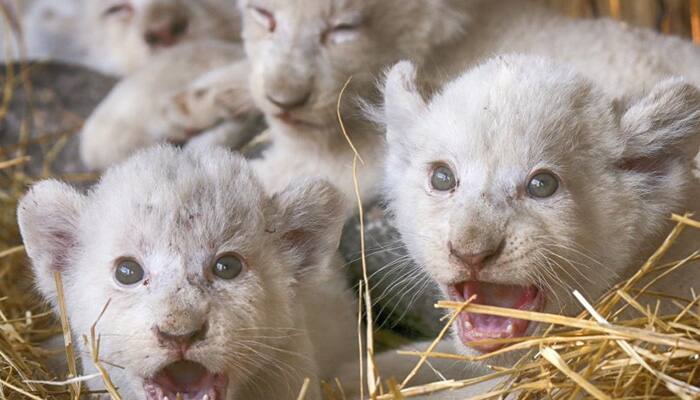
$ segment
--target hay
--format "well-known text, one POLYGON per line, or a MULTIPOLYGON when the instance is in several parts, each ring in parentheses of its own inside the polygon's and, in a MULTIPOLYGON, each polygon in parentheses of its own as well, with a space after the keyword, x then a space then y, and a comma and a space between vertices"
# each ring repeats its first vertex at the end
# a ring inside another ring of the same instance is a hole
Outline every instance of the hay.
POLYGON ((34 383, 26 382, 30 380, 52 380, 56 378, 49 373, 45 365, 49 354, 37 345, 62 331, 46 305, 42 303, 30 288, 26 260, 15 219, 16 203, 27 182, 26 177, 18 169, 27 160, 20 157, 7 161, 0 169, 0 234, 0 398, 16 399, 25 398, 39 399, 65 397, 66 389, 38 382, 34 383))
POLYGON ((671 398, 700 399, 700 296, 690 292, 687 297, 669 296, 653 292, 649 283, 677 268, 697 268, 698 252, 666 265, 658 265, 659 260, 666 254, 687 226, 694 230, 685 234, 699 235, 700 222, 685 216, 674 215, 670 218, 678 223, 658 250, 642 265, 637 274, 611 289, 592 306, 579 292, 574 293, 585 311, 575 317, 508 309, 482 305, 445 301, 437 302, 436 307, 454 310, 453 315, 462 310, 470 312, 524 319, 546 324, 540 336, 523 338, 483 340, 482 344, 505 343, 506 347, 488 354, 473 357, 455 354, 433 353, 430 348, 423 352, 400 352, 409 357, 453 359, 466 362, 483 361, 505 353, 528 350, 515 367, 506 369, 493 368, 496 372, 480 378, 457 381, 443 381, 421 386, 402 388, 399 397, 390 385, 378 399, 385 400, 413 397, 417 395, 467 387, 492 379, 502 379, 491 392, 482 394, 478 398, 495 398, 508 393, 519 399, 547 397, 559 399, 572 399, 582 395, 598 399, 621 398, 671 398), (645 308, 636 300, 642 295, 656 299, 656 310, 645 308), (674 305, 678 312, 674 314, 658 315, 659 305, 674 305), (640 317, 622 311, 632 308, 640 317))
MULTIPOLYGON (((76 377, 77 365, 69 362, 71 372, 61 376, 55 376, 49 369, 52 360, 60 360, 62 351, 48 351, 45 342, 62 334, 69 339, 67 319, 63 320, 65 330, 49 307, 33 289, 29 266, 16 221, 16 209, 18 201, 28 186, 37 179, 54 176, 50 166, 65 144, 67 138, 49 135, 30 137, 31 117, 25 116, 16 144, 0 149, 0 399, 58 399, 77 398, 81 381, 91 377, 76 377), (29 146, 41 143, 47 149, 40 160, 33 160, 27 155, 29 146), (36 178, 29 176, 25 169, 31 161, 41 165, 42 175, 36 178)), ((18 64, 6 64, 5 69, 5 79, 2 83, 2 103, 0 107, 0 119, 9 112, 15 90, 20 86, 25 93, 31 93, 28 66, 19 63, 19 73, 15 70, 18 64)), ((75 175, 79 180, 94 179, 94 174, 75 175)), ((67 351, 72 352, 72 346, 67 346, 67 351)), ((31 104, 25 104, 26 108, 31 109, 31 104)), ((62 176, 63 179, 69 180, 70 176, 62 176)), ((60 284, 60 275, 56 280, 60 284)))

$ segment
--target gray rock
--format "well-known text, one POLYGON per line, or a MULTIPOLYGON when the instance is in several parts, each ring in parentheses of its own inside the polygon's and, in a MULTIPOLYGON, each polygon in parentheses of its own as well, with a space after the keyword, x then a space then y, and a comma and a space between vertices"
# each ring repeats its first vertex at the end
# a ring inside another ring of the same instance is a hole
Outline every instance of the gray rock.
MULTIPOLYGON (((376 325, 381 328, 387 328, 409 338, 435 338, 442 325, 439 320, 443 314, 440 310, 435 309, 434 304, 437 300, 438 289, 433 282, 419 267, 412 262, 400 240, 400 236, 388 218, 380 200, 365 207, 364 218, 367 272, 371 289, 371 294, 376 325)), ((358 282, 362 277, 362 272, 359 217, 353 217, 345 225, 340 245, 341 253, 348 263, 347 268, 356 291, 358 282)))
POLYGON ((46 162, 53 173, 58 175, 82 173, 87 171, 80 161, 78 150, 78 133, 85 119, 116 83, 116 79, 92 71, 83 67, 54 63, 30 63, 23 66, 18 64, 0 65, 0 82, 11 87, 11 96, 7 113, 0 120, 0 159, 14 158, 17 154, 19 139, 23 140, 28 154, 32 159, 26 171, 33 176, 42 176, 46 162), (10 67, 14 73, 8 74, 10 67))

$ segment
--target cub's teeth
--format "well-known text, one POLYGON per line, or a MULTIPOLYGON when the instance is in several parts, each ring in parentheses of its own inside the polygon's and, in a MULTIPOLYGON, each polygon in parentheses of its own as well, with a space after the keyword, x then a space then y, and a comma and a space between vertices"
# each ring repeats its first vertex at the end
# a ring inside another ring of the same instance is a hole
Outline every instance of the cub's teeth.
POLYGON ((169 399, 166 395, 165 397, 164 395, 163 400, 169 400, 169 399))
POLYGON ((512 334, 514 330, 513 324, 512 323, 508 323, 507 328, 506 326, 506 331, 508 334, 512 334))
POLYGON ((470 330, 474 327, 472 325, 469 321, 465 320, 463 322, 463 326, 466 330, 470 330))
POLYGON ((210 400, 210 398, 208 394, 205 394, 202 398, 202 400, 210 400))

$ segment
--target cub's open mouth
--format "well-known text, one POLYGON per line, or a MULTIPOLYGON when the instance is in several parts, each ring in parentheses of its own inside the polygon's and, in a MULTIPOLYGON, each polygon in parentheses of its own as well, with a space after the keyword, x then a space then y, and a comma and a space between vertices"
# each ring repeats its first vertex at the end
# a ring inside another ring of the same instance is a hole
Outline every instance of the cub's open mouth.
MULTIPOLYGON (((477 304, 532 311, 540 311, 544 305, 544 299, 537 287, 533 286, 526 286, 499 284, 477 281, 465 281, 448 287, 448 292, 452 300, 462 302, 474 295, 477 295, 473 303, 477 304)), ((528 328, 530 321, 482 314, 462 312, 456 321, 458 328, 459 337, 463 344, 475 348, 480 351, 487 352, 494 351, 504 346, 500 344, 471 346, 471 342, 486 339, 510 338, 523 336, 528 328)))
POLYGON ((228 380, 225 375, 212 373, 199 363, 188 361, 177 361, 167 365, 150 378, 144 380, 144 387, 148 400, 174 400, 178 399, 187 400, 225 400, 228 380))

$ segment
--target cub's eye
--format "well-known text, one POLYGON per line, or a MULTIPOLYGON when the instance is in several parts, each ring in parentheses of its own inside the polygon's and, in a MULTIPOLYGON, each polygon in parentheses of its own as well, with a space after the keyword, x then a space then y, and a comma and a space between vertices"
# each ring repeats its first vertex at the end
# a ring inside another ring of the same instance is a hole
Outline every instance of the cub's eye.
POLYGON ((453 172, 450 168, 445 165, 437 165, 433 170, 431 176, 431 185, 435 190, 442 191, 448 191, 453 189, 457 186, 457 182, 453 172))
POLYGON ((359 28, 359 24, 355 23, 342 23, 335 25, 332 29, 333 32, 341 32, 354 31, 358 29, 359 28))
POLYGON ((138 283, 142 281, 144 277, 144 270, 139 264, 132 260, 124 260, 119 262, 115 271, 115 279, 121 284, 126 286, 130 286, 138 283))
POLYGON ((543 171, 545 172, 540 172, 531 177, 527 185, 527 191, 530 196, 534 198, 546 198, 552 196, 557 190, 559 186, 559 182, 556 176, 549 172, 543 171))
POLYGON ((120 14, 131 14, 133 11, 133 7, 128 3, 122 3, 116 4, 111 6, 104 10, 102 15, 106 17, 108 16, 120 14))
POLYGON ((325 32, 322 37, 322 41, 325 43, 329 41, 334 44, 342 43, 354 40, 358 37, 361 24, 361 20, 357 20, 355 21, 338 23, 325 32))
POLYGON ((227 254, 217 259, 213 266, 212 272, 216 276, 222 279, 229 280, 236 278, 241 272, 243 268, 243 261, 240 256, 233 254, 227 254))
POLYGON ((258 7, 250 7, 252 15, 255 21, 269 32, 274 32, 276 28, 276 20, 273 13, 266 9, 258 7))

